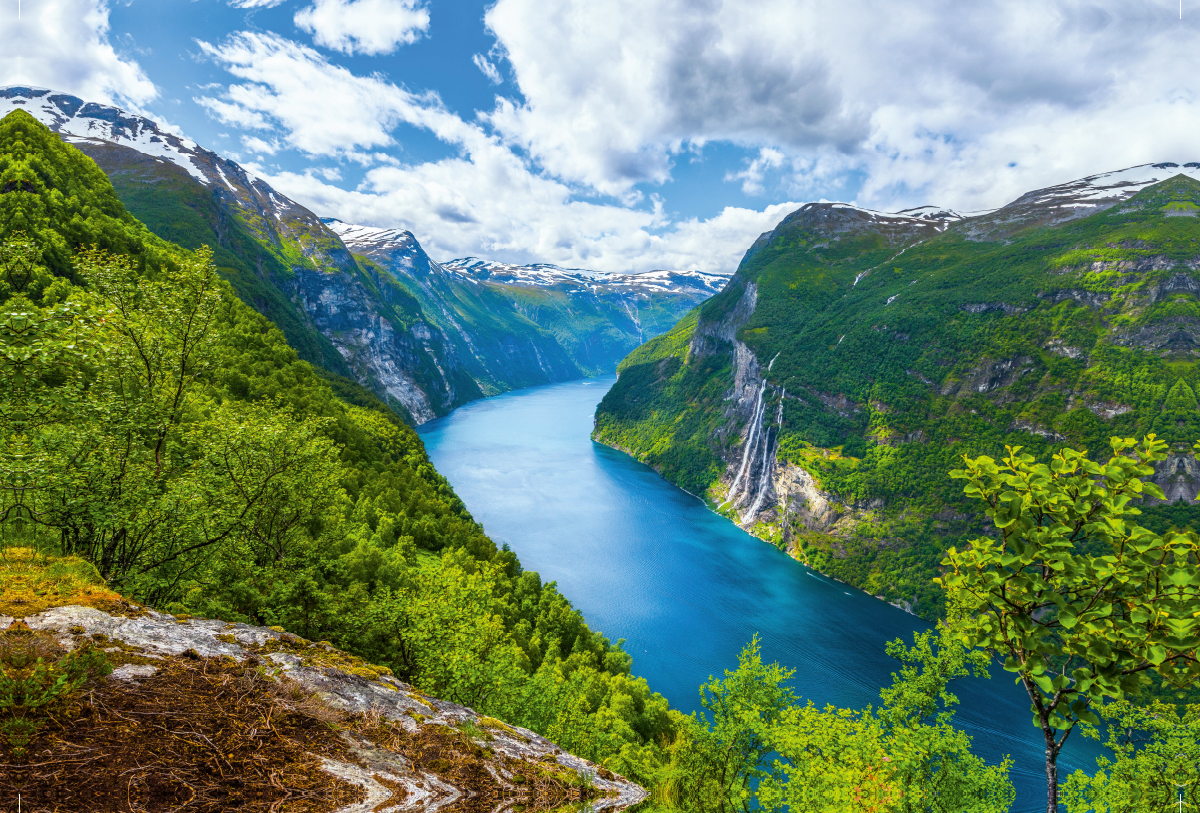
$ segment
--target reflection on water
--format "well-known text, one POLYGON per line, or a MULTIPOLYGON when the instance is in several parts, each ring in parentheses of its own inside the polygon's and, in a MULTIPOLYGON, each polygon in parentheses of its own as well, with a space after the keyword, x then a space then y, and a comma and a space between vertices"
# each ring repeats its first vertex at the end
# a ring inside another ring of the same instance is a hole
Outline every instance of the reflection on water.
MULTIPOLYGON (((525 567, 556 583, 592 626, 614 639, 621 638, 634 660, 634 670, 682 711, 697 709, 699 683, 736 665, 738 652, 757 631, 765 657, 795 670, 796 693, 817 703, 851 707, 879 704, 878 692, 898 666, 884 654, 884 642, 928 627, 924 622, 866 594, 814 572, 744 532, 627 455, 590 441, 594 408, 616 378, 604 377, 527 389, 470 404, 420 429, 432 460, 497 544, 508 543, 525 567)), ((974 738, 975 750, 991 762, 1013 755, 1018 811, 1044 810, 1045 791, 1040 734, 1031 724, 1028 700, 1002 671, 992 681, 962 681, 953 685, 962 702, 957 721, 974 738)), ((1080 767, 1093 768, 1096 748, 1090 741, 1072 740, 1060 758, 1060 777, 1080 767)))

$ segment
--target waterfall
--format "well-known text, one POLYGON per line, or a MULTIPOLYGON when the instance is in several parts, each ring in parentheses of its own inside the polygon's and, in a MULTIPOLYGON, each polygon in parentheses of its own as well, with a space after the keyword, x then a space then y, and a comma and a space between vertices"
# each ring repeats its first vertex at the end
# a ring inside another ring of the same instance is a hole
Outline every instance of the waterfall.
MULTIPOLYGON (((743 524, 754 519, 764 500, 770 484, 770 478, 773 471, 774 457, 770 441, 770 429, 764 433, 765 441, 762 468, 759 480, 759 485, 756 498, 748 512, 740 517, 743 524)), ((786 395, 786 388, 784 388, 778 403, 776 425, 776 438, 778 438, 782 426, 783 406, 786 395)))
POLYGON ((751 452, 757 437, 757 432, 761 424, 763 408, 763 396, 767 385, 764 381, 759 393, 752 413, 751 424, 743 454, 743 458, 738 475, 736 476, 725 501, 720 507, 724 507, 735 499, 740 483, 746 472, 748 464, 752 457, 751 452))
MULTIPOLYGON (((723 508, 727 505, 734 504, 744 477, 753 470, 754 452, 757 448, 757 442, 765 412, 764 395, 768 385, 764 377, 762 382, 752 414, 750 430, 747 437, 743 453, 743 458, 737 475, 727 494, 727 498, 717 509, 723 508)), ((780 350, 771 360, 768 365, 768 374, 781 352, 780 350)), ((766 448, 770 449, 768 431, 763 433, 763 437, 766 442, 766 448)), ((749 488, 743 498, 749 495, 749 488)))

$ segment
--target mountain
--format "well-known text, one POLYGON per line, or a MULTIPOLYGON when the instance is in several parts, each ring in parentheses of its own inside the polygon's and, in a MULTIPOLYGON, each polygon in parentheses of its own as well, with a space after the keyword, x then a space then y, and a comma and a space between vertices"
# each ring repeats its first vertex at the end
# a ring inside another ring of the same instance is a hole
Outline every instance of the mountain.
POLYGON ((470 400, 516 388, 612 371, 621 358, 646 338, 665 331, 688 309, 720 288, 723 278, 691 272, 653 272, 649 275, 610 275, 611 281, 599 286, 546 285, 537 294, 517 284, 479 283, 463 268, 453 272, 430 260, 410 233, 325 222, 236 163, 143 117, 46 89, 14 86, 0 89, 0 114, 22 108, 98 163, 109 177, 122 203, 157 235, 188 248, 213 246, 217 265, 242 299, 276 323, 301 356, 332 374, 365 386, 415 423, 422 423, 470 400), (362 261, 339 235, 348 228, 354 251, 373 260, 362 261))
POLYGON ((372 228, 326 219, 326 224, 377 276, 392 276, 417 298, 423 313, 450 342, 457 360, 485 394, 492 395, 508 389, 612 372, 618 361, 647 338, 665 332, 683 313, 718 291, 725 279, 696 272, 654 272, 624 275, 562 269, 551 265, 513 266, 470 258, 439 264, 429 258, 410 231, 372 228))
POLYGON ((1200 350, 1200 164, 1161 163, 1101 174, 1029 193, 997 210, 970 218, 934 208, 887 214, 843 204, 808 203, 753 243, 726 289, 620 363, 618 382, 597 409, 594 438, 635 455, 763 539, 775 542, 812 566, 929 618, 940 613, 938 588, 931 581, 944 550, 979 533, 981 518, 947 474, 967 455, 1002 456, 1007 443, 1041 456, 1065 444, 1104 454, 1110 436, 1140 436, 1152 431, 1172 442, 1174 451, 1155 477, 1170 499, 1144 508, 1148 525, 1165 528, 1195 521, 1200 468, 1190 446, 1200 435, 1196 396, 1200 350))

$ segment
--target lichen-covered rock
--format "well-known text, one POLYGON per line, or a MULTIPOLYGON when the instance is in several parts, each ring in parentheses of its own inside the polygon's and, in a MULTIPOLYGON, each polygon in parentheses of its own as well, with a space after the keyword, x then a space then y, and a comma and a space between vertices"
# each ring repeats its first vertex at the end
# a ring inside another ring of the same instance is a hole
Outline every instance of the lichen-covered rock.
MULTIPOLYGON (((480 715, 469 708, 432 698, 375 667, 323 643, 313 643, 278 629, 180 617, 139 608, 136 615, 122 617, 89 606, 56 606, 21 619, 0 617, 0 637, 34 636, 67 653, 84 647, 101 649, 115 667, 106 680, 109 692, 138 692, 165 678, 178 683, 187 675, 203 675, 214 685, 239 687, 233 692, 283 697, 283 707, 320 721, 314 741, 326 744, 311 754, 312 763, 349 790, 327 796, 341 801, 315 805, 309 800, 295 810, 362 811, 470 811, 553 810, 585 802, 594 811, 618 811, 646 799, 647 791, 597 765, 567 753, 538 734, 480 715)), ((286 799, 273 810, 289 810, 286 799)), ((170 709, 157 712, 170 722, 170 709)))

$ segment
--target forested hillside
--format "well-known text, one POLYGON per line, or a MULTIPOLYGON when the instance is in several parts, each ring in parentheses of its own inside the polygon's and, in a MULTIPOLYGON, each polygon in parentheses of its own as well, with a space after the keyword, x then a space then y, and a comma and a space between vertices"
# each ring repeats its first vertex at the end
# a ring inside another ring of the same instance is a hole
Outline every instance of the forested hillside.
POLYGON ((943 550, 979 532, 982 518, 946 474, 968 455, 1001 455, 1010 443, 1041 457, 1064 445, 1100 453, 1111 437, 1156 434, 1171 444, 1154 477, 1167 497, 1146 506, 1146 523, 1159 530, 1195 524, 1200 469, 1190 447, 1200 428, 1196 397, 1200 343, 1200 184, 1175 165, 1155 165, 1035 192, 992 214, 965 220, 946 212, 932 219, 874 213, 839 204, 809 204, 754 244, 727 289, 621 363, 620 380, 597 410, 595 438, 633 453, 764 538, 775 540, 815 567, 932 619, 942 613, 941 593, 933 583, 943 550))

